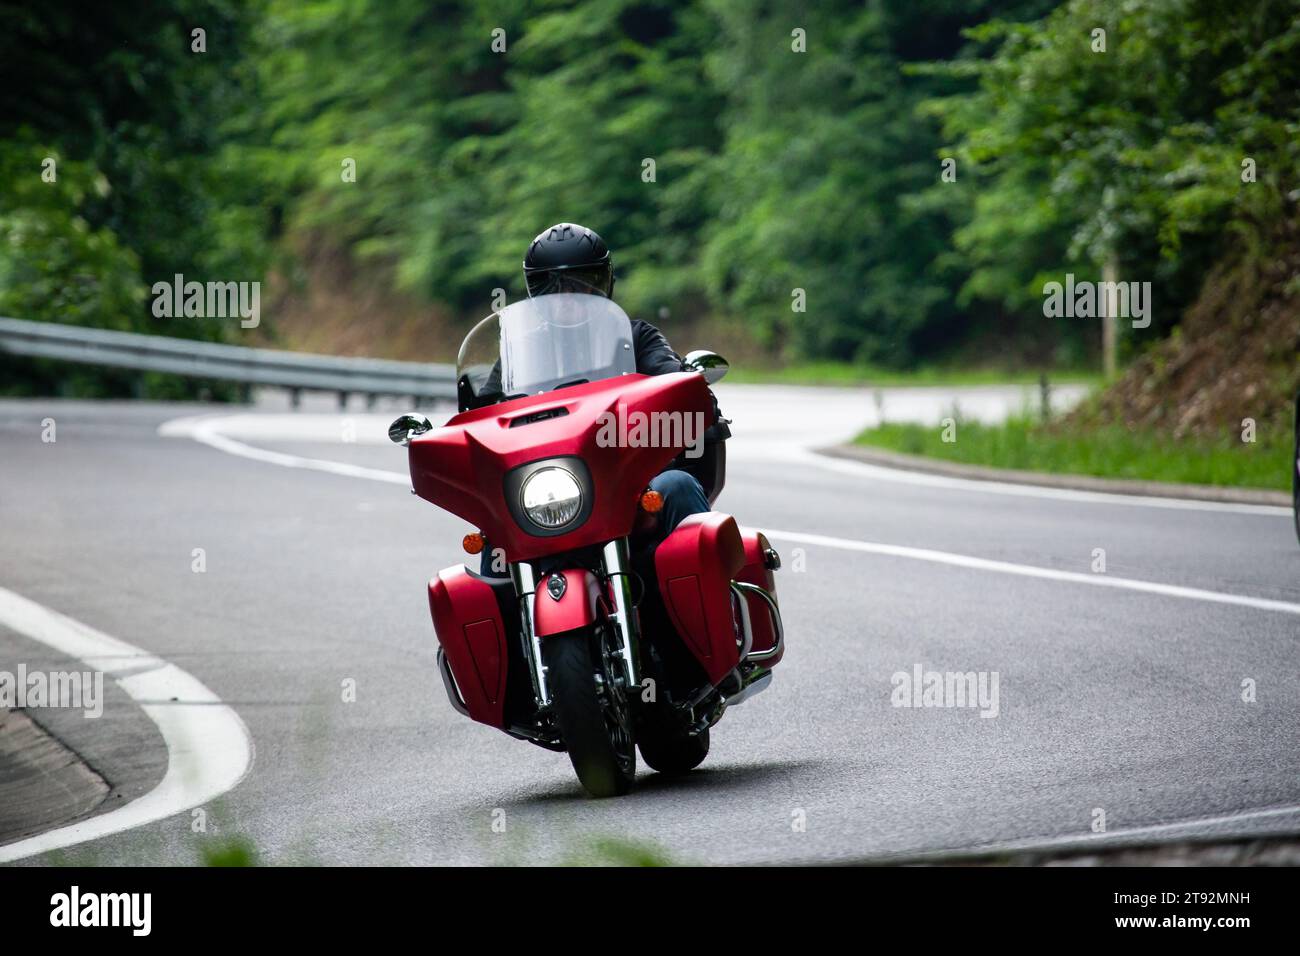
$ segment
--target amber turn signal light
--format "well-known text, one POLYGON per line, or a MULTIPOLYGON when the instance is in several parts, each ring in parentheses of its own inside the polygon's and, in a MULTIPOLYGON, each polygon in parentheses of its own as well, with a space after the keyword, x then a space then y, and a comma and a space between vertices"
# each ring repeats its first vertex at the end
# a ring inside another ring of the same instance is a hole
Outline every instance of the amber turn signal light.
POLYGON ((660 512, 663 506, 663 497, 661 493, 651 490, 647 490, 641 495, 640 502, 641 508, 648 513, 653 514, 660 512))
POLYGON ((462 543, 463 549, 470 554, 478 554, 483 550, 485 543, 485 539, 481 533, 475 532, 464 536, 462 543))

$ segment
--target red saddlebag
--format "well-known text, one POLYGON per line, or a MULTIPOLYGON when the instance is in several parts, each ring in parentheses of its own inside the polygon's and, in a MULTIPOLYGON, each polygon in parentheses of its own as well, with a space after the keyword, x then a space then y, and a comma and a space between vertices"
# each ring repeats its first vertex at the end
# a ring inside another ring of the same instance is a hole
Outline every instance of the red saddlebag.
POLYGON ((729 583, 745 564, 745 552, 740 533, 733 517, 719 512, 708 512, 687 517, 655 551, 656 574, 668 614, 685 643, 704 669, 711 683, 718 684, 739 662, 729 583))

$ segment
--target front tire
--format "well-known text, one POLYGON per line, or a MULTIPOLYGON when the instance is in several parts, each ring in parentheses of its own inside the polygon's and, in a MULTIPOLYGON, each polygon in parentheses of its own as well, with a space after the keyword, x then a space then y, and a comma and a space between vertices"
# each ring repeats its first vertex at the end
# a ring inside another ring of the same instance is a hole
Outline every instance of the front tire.
POLYGON ((613 685, 610 672, 599 644, 599 633, 582 632, 547 638, 542 641, 542 654, 556 718, 572 764, 581 783, 591 796, 601 798, 626 794, 632 789, 636 770, 636 752, 627 703, 613 685))

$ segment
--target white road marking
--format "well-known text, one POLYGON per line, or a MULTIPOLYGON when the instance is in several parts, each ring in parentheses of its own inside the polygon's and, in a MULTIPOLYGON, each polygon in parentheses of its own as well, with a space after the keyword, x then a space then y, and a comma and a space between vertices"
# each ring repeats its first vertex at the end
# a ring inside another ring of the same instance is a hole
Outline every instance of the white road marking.
POLYGON ((1233 605, 1268 611, 1300 615, 1300 604, 1102 574, 1089 574, 981 558, 934 550, 763 528, 763 532, 770 538, 840 549, 943 564, 977 570, 1094 586, 1129 590, 1177 598, 1233 605))
POLYGON ((6 589, 0 587, 0 624, 84 663, 88 667, 106 674, 137 702, 158 728, 168 749, 168 767, 161 781, 148 793, 118 809, 0 847, 0 864, 95 839, 162 819, 203 804, 234 788, 244 777, 253 761, 253 744, 246 726, 235 712, 191 674, 139 648, 94 629, 6 589))
MULTIPOLYGON (((1122 589, 1184 599, 1232 605, 1273 612, 1300 614, 1300 604, 1100 574, 1088 574, 987 559, 947 552, 797 532, 765 530, 769 537, 795 542, 937 563, 989 572, 1016 575, 1090 586, 1122 589)), ((259 449, 221 435, 222 418, 179 419, 160 426, 159 433, 172 436, 185 435, 228 453, 286 467, 303 468, 409 486, 409 475, 259 449)), ((1242 508, 1258 512, 1266 509, 1255 506, 1210 505, 1219 509, 1242 508)), ((1094 496, 1111 502, 1128 496, 1100 495, 1094 496)), ((812 453, 806 453, 809 459, 823 458, 812 453)), ((1207 504, 1202 502, 1179 502, 1183 504, 1207 504)), ((1091 493, 1075 492, 1078 496, 1091 493)), ((1151 499, 1162 502, 1170 499, 1151 499)))
POLYGON ((326 460, 309 458, 258 448, 225 436, 220 429, 235 418, 198 416, 169 421, 159 427, 158 434, 168 437, 188 437, 229 454, 291 468, 314 470, 343 476, 368 479, 410 486, 409 475, 326 460))

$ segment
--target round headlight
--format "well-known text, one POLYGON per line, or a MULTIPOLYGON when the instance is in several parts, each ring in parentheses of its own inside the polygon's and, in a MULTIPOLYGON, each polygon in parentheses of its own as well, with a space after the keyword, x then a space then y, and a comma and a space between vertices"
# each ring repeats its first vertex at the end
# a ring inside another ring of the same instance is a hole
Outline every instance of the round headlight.
POLYGON ((557 529, 571 522, 577 517, 582 505, 582 491, 577 479, 568 471, 559 467, 547 467, 534 472, 524 483, 520 494, 525 515, 539 526, 548 529, 557 529))

